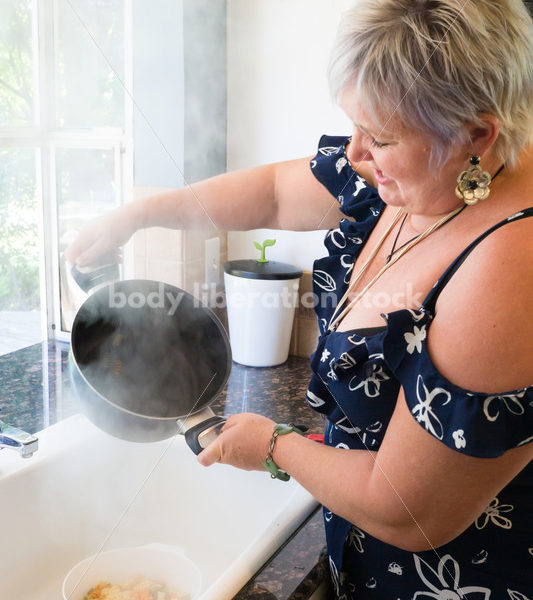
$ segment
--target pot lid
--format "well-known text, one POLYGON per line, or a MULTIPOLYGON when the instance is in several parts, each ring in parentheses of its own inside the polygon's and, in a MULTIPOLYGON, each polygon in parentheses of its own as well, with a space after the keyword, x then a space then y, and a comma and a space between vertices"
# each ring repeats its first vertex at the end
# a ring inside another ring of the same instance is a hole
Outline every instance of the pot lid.
POLYGON ((283 280, 296 279, 302 277, 302 270, 296 266, 276 261, 270 261, 262 262, 252 259, 243 259, 239 260, 228 261, 224 263, 224 272, 234 276, 251 279, 278 280, 283 280))

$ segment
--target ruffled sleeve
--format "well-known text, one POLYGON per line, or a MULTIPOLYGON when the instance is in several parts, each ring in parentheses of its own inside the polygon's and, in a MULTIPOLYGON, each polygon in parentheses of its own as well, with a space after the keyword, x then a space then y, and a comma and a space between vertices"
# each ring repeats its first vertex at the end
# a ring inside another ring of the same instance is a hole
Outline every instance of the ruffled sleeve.
POLYGON ((323 135, 319 142, 317 154, 310 162, 311 169, 314 175, 339 202, 342 212, 357 222, 366 220, 369 216, 378 217, 384 205, 375 188, 368 184, 364 178, 352 168, 345 154, 345 147, 350 138, 346 136, 333 136, 323 135))
POLYGON ((313 372, 306 394, 306 400, 310 407, 316 411, 323 414, 328 414, 337 407, 337 406, 328 388, 320 378, 313 372))
POLYGON ((320 332, 324 332, 332 312, 331 294, 338 302, 347 284, 356 259, 378 220, 385 206, 374 187, 370 186, 360 175, 353 170, 345 155, 345 147, 350 137, 345 136, 321 136, 317 153, 310 163, 312 173, 338 201, 342 212, 350 218, 342 218, 338 227, 329 230, 325 237, 324 243, 329 255, 315 261, 313 272, 313 291, 316 299, 315 308, 319 321, 320 332))
POLYGON ((404 390, 407 404, 415 421, 434 437, 452 449, 471 456, 489 458, 500 456, 507 450, 533 442, 533 386, 498 394, 479 393, 463 389, 449 381, 437 370, 430 357, 426 341, 426 334, 432 317, 425 311, 402 311, 388 314, 388 331, 383 343, 383 353, 388 367, 404 390))

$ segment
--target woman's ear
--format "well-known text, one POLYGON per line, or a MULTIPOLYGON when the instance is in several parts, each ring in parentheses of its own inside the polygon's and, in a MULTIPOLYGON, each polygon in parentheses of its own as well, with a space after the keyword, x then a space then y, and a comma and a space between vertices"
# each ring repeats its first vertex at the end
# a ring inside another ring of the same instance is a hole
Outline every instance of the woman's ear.
POLYGON ((482 156, 492 148, 500 132, 500 120, 494 115, 486 113, 479 114, 480 123, 473 124, 468 127, 471 143, 472 154, 482 156))

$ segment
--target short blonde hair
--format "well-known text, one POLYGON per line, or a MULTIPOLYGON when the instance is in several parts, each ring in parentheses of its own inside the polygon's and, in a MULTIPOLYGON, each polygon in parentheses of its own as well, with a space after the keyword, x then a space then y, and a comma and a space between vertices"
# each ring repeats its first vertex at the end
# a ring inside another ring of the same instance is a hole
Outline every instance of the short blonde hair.
POLYGON ((342 93, 353 86, 357 98, 379 128, 384 127, 391 117, 399 117, 403 124, 418 129, 432 140, 432 159, 445 160, 453 144, 468 141, 465 123, 481 124, 478 117, 482 112, 498 116, 501 128, 494 149, 502 163, 515 164, 521 150, 533 141, 533 22, 522 0, 359 0, 342 18, 329 66, 330 91, 338 102, 342 93))

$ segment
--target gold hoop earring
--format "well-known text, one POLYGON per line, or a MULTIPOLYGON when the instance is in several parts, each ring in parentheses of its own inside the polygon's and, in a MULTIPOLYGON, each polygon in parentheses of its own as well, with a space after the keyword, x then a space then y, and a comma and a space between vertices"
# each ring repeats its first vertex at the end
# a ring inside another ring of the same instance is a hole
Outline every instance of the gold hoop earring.
POLYGON ((485 200, 490 194, 490 190, 489 186, 492 180, 490 174, 482 170, 479 165, 480 161, 480 156, 472 156, 470 159, 471 166, 460 174, 457 180, 458 184, 455 189, 455 193, 458 198, 463 200, 468 205, 476 204, 479 200, 485 200))

